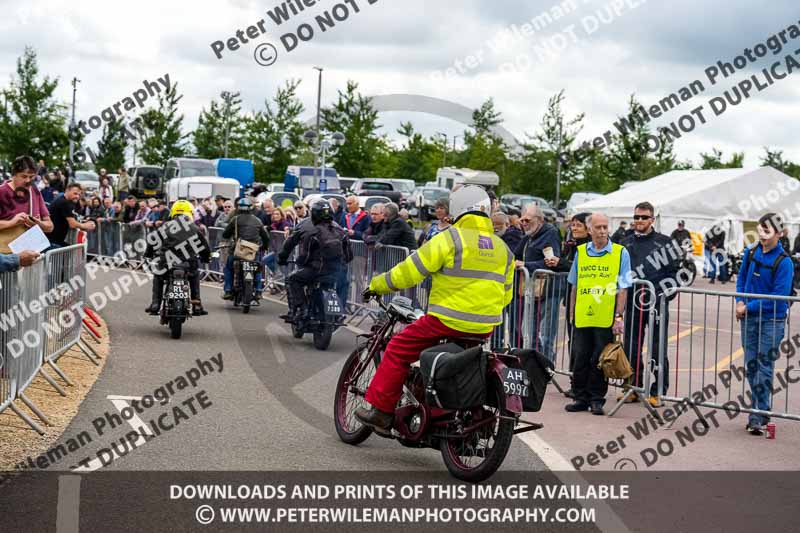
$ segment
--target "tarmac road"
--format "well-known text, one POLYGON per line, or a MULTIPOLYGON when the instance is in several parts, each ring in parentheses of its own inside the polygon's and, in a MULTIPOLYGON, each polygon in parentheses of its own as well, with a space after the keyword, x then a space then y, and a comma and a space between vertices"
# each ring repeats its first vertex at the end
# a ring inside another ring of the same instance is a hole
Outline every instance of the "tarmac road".
MULTIPOLYGON (((312 470, 363 471, 367 470, 440 471, 444 480, 448 476, 438 451, 405 449, 395 442, 373 436, 357 448, 343 444, 336 435, 332 417, 334 389, 342 363, 355 346, 355 335, 344 327, 335 334, 331 347, 325 352, 314 349, 309 335, 298 341, 278 316, 285 312, 285 306, 267 301, 247 315, 219 299, 219 290, 203 286, 204 303, 210 315, 191 319, 185 324, 182 340, 170 340, 168 328, 158 325, 158 319, 142 312, 149 302, 150 285, 134 286, 131 293, 116 302, 110 302, 102 312, 111 332, 111 355, 106 367, 64 436, 92 429, 92 421, 107 411, 118 413, 108 396, 142 397, 195 366, 195 359, 207 360, 221 352, 223 356, 223 371, 203 377, 196 388, 177 392, 172 405, 203 389, 213 405, 104 468, 128 470, 312 470)), ((520 439, 515 439, 502 470, 546 472, 545 464, 520 439)), ((88 294, 110 284, 128 273, 114 271, 100 275, 89 287, 88 294)), ((125 423, 104 435, 110 443, 132 429, 125 423)), ((98 441, 96 448, 87 447, 92 453, 104 445, 98 441)))

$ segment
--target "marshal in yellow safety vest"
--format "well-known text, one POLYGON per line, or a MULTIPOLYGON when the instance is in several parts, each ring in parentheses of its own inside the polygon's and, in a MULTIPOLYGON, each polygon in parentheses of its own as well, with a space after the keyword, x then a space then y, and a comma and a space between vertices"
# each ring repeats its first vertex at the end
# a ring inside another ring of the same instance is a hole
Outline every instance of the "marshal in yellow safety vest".
POLYGON ((617 282, 624 248, 620 245, 613 243, 611 252, 600 256, 590 256, 587 252, 587 244, 580 245, 577 250, 577 273, 575 317, 575 327, 580 328, 594 327, 601 328, 611 327, 614 321, 614 315, 617 291, 617 282))
POLYGON ((487 333, 502 322, 502 311, 513 297, 514 258, 504 241, 494 234, 492 223, 488 217, 466 214, 452 226, 427 242, 416 252, 388 272, 372 277, 369 289, 379 294, 383 294, 415 286, 431 275, 432 285, 429 299, 428 314, 435 316, 446 326, 458 331, 469 333, 487 333))

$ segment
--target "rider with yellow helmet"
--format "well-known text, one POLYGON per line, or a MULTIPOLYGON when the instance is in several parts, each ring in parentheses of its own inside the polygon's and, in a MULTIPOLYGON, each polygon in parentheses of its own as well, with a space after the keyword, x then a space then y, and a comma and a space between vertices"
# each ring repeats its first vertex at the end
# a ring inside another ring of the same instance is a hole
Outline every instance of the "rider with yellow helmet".
POLYGON ((203 308, 200 296, 200 288, 198 270, 200 261, 209 263, 211 250, 207 241, 193 221, 194 209, 191 203, 186 200, 178 200, 170 208, 170 220, 147 235, 147 246, 144 257, 150 259, 155 259, 152 298, 151 304, 145 311, 155 316, 160 313, 163 291, 164 278, 168 271, 175 266, 182 263, 188 265, 187 274, 189 278, 193 315, 204 315, 208 314, 203 308))

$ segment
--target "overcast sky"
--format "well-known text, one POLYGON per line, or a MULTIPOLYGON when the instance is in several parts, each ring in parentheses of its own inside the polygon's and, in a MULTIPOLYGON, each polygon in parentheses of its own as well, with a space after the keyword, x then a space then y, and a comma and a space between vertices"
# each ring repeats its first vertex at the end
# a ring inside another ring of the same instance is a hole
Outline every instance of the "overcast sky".
MULTIPOLYGON (((568 114, 586 112, 583 140, 604 133, 624 110, 630 93, 649 105, 699 78, 709 89, 658 122, 667 123, 800 47, 800 38, 775 57, 771 55, 710 89, 703 70, 719 60, 731 61, 745 49, 800 20, 795 0, 772 0, 768 3, 739 0, 674 0, 667 2, 632 0, 575 0, 575 11, 526 37, 515 38, 502 47, 491 46, 503 30, 522 24, 564 2, 499 0, 376 0, 353 0, 361 11, 322 33, 313 18, 336 5, 338 0, 324 0, 278 27, 266 13, 280 3, 273 0, 139 0, 130 3, 95 0, 2 0, 3 15, 0 19, 0 72, 6 85, 26 44, 36 48, 42 73, 60 78, 57 96, 66 103, 71 100, 70 78, 78 76, 77 117, 86 119, 135 92, 145 79, 155 81, 167 72, 184 95, 181 105, 187 127, 193 129, 202 107, 223 90, 241 91, 245 109, 260 108, 286 78, 302 78, 299 94, 311 119, 316 105, 317 78, 313 66, 324 66, 323 105, 332 101, 348 79, 356 80, 366 95, 405 93, 443 98, 474 108, 491 96, 505 119, 505 127, 520 139, 537 128, 549 96, 565 88, 568 114), (216 59, 209 44, 226 39, 263 19, 267 33, 216 59), (312 39, 287 54, 279 37, 308 22, 317 30, 312 39), (255 63, 253 56, 256 45, 270 41, 278 48, 278 61, 266 68, 255 63), (436 74, 482 53, 483 62, 453 78, 440 77, 436 74), (567 42, 565 49, 540 61, 534 47, 567 42), (595 22, 611 3, 623 7, 606 23, 595 22)), ((789 159, 800 160, 798 79, 789 76, 677 142, 679 158, 698 160, 698 153, 716 148, 746 152, 746 166, 755 166, 765 145, 785 150, 789 159)), ((443 130, 453 137, 465 128, 453 120, 426 115, 394 112, 380 116, 386 132, 393 134, 400 121, 410 120, 427 136, 443 130)))

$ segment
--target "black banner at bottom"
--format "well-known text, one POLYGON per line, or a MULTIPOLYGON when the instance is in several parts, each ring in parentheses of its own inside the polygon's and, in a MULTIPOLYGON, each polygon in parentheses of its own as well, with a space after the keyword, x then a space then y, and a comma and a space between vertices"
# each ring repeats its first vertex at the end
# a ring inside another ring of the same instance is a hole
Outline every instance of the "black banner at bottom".
POLYGON ((129 472, 110 471, 87 474, 30 471, 18 473, 0 473, 0 532, 56 531, 60 532, 187 531, 339 531, 344 530, 377 531, 532 531, 681 532, 796 531, 796 507, 800 478, 795 472, 500 472, 484 484, 461 483, 438 472, 129 472))

